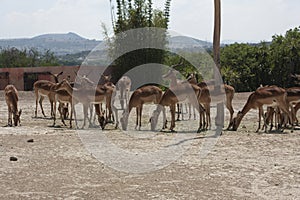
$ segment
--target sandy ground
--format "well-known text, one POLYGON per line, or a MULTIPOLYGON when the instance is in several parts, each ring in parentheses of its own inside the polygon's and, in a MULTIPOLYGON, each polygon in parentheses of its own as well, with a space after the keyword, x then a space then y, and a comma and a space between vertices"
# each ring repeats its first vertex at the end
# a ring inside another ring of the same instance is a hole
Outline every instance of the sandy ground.
MULTIPOLYGON (((134 132, 135 110, 131 115, 127 132, 116 130, 110 125, 103 131, 97 128, 93 128, 82 130, 75 130, 63 126, 51 127, 52 119, 33 118, 35 104, 33 92, 20 92, 20 106, 23 110, 21 127, 3 127, 7 122, 7 109, 2 91, 0 94, 0 126, 0 199, 300 199, 300 131, 296 130, 292 134, 288 129, 283 133, 255 133, 257 117, 257 111, 251 111, 246 116, 237 132, 223 131, 223 135, 219 137, 214 137, 210 134, 215 131, 194 134, 198 122, 194 120, 186 120, 176 123, 178 134, 153 132, 147 131, 151 128, 147 122, 153 106, 145 106, 142 131, 134 132), (16 161, 10 161, 11 155, 19 159, 16 161), (27 141, 33 138, 33 142, 27 141)), ((235 94, 234 103, 235 113, 242 107, 250 93, 235 94)), ((50 112, 49 103, 45 100, 44 107, 48 117, 50 112)), ((228 119, 228 111, 225 118, 228 119)))

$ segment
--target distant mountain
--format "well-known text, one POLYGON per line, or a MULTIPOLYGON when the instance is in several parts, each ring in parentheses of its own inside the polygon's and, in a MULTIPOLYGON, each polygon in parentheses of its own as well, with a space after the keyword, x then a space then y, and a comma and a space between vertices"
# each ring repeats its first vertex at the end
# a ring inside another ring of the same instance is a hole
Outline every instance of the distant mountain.
POLYGON ((11 47, 15 47, 19 49, 30 48, 36 48, 41 51, 49 49, 57 55, 75 54, 84 51, 89 51, 98 45, 101 41, 85 39, 74 33, 70 32, 66 34, 46 34, 37 36, 32 38, 14 39, 0 39, 0 47, 2 48, 11 47))
POLYGON ((204 41, 190 37, 184 36, 175 36, 170 38, 169 39, 169 47, 175 50, 183 50, 181 49, 192 51, 195 49, 205 49, 210 48, 212 47, 212 43, 204 41))
MULTIPOLYGON (((49 49, 57 55, 62 56, 72 54, 79 54, 82 52, 87 52, 92 50, 103 41, 92 40, 86 39, 80 36, 75 33, 70 32, 65 34, 45 34, 37 36, 32 38, 10 39, 0 39, 0 48, 15 47, 19 49, 32 48, 36 48, 40 51, 48 50, 49 49)), ((212 43, 208 42, 185 36, 177 36, 169 38, 169 47, 175 51, 179 51, 185 49, 183 50, 193 51, 199 48, 206 49, 212 47, 212 43)))
POLYGON ((47 40, 52 41, 50 40, 61 41, 74 41, 87 40, 78 35, 74 33, 70 32, 66 34, 45 34, 34 37, 31 39, 38 40, 47 40))

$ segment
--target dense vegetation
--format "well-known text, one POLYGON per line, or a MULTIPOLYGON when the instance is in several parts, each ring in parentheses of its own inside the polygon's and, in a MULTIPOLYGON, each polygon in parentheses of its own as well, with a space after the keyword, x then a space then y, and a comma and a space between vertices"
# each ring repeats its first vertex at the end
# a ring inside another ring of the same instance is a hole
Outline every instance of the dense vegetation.
MULTIPOLYGON (((131 46, 133 41, 137 43, 150 41, 149 36, 150 31, 140 31, 137 35, 137 31, 133 31, 133 34, 118 34, 129 30, 133 30, 139 28, 154 27, 163 28, 163 32, 153 32, 153 35, 150 35, 155 43, 160 45, 163 50, 166 43, 166 31, 168 27, 169 18, 170 0, 166 0, 164 10, 153 9, 152 0, 116 0, 116 16, 112 16, 112 21, 114 33, 115 34, 113 38, 109 40, 110 52, 110 56, 114 58, 117 57, 114 61, 113 65, 115 66, 114 73, 115 77, 112 78, 118 79, 124 73, 137 66, 150 63, 163 63, 164 56, 164 52, 158 48, 154 49, 148 48, 141 48, 124 54, 122 53, 127 46, 126 42, 131 46), (160 38, 160 42, 156 41, 160 38), (120 57, 115 55, 121 55, 120 57)), ((145 76, 153 74, 153 70, 158 70, 153 68, 148 71, 150 72, 145 72, 145 76)), ((103 33, 108 37, 107 31, 103 33)), ((157 74, 154 78, 154 79, 158 78, 157 74)))
POLYGON ((291 78, 291 74, 300 74, 300 32, 299 28, 293 28, 295 29, 288 30, 285 35, 274 35, 271 43, 262 42, 256 45, 246 44, 234 44, 226 46, 221 49, 221 69, 224 81, 234 86, 239 91, 251 91, 256 89, 260 84, 265 85, 277 85, 283 87, 289 87, 294 85, 293 79, 291 78))
MULTIPOLYGON (((295 80, 291 77, 295 74, 300 74, 300 32, 299 28, 289 29, 284 35, 274 35, 271 42, 263 42, 256 44, 237 43, 224 46, 221 49, 220 62, 221 60, 221 72, 224 82, 233 86, 240 92, 252 91, 261 85, 277 85, 285 88, 295 86, 295 80)), ((206 71, 205 65, 210 62, 206 54, 202 53, 195 54, 193 53, 188 53, 185 57, 193 57, 193 60, 197 60, 197 65, 204 68, 204 74, 202 74, 198 77, 204 76, 207 78, 212 75, 212 71, 206 71)), ((184 62, 183 67, 177 67, 176 69, 186 76, 187 74, 196 71, 190 63, 184 62)), ((178 62, 180 58, 176 55, 170 54, 165 60, 166 65, 171 65, 178 62)), ((208 53, 212 56, 212 49, 207 49, 208 53)))
POLYGON ((67 66, 74 66, 78 65, 77 66, 82 64, 82 63, 88 55, 89 55, 90 51, 82 51, 82 52, 71 54, 62 55, 58 56, 58 61, 60 65, 67 66))
POLYGON ((47 50, 42 53, 33 48, 20 50, 16 48, 12 47, 13 48, 8 48, 0 49, 0 67, 2 68, 23 67, 28 67, 49 66, 55 66, 59 65, 58 60, 54 53, 49 50, 47 50))

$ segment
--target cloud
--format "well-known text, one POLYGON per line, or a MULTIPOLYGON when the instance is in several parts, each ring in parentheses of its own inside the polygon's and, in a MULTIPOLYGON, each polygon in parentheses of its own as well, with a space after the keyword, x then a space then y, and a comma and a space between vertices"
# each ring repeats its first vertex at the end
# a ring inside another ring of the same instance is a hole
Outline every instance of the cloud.
MULTIPOLYGON (((0 34, 0 38, 17 37, 30 37, 45 33, 64 32, 68 32, 73 31, 84 37, 100 39, 102 38, 101 22, 104 22, 108 28, 111 28, 109 0, 28 0, 24 1, 14 0, 2 0, 0 10, 0 21, 1 27, 0 34)), ((222 1, 222 29, 221 38, 239 41, 251 41, 270 40, 272 35, 277 34, 284 34, 286 30, 299 26, 300 13, 298 9, 300 5, 300 1, 296 0, 228 0, 222 1)), ((170 24, 170 28, 175 31, 181 34, 195 37, 204 40, 212 41, 213 29, 213 1, 185 0, 171 0, 170 24)), ((155 0, 153 6, 163 9, 165 0, 155 0)))
POLYGON ((55 32, 66 32, 73 31, 85 37, 94 38, 101 38, 101 21, 108 21, 109 17, 108 12, 104 12, 104 10, 109 10, 109 6, 108 1, 88 0, 90 1, 78 0, 58 0, 53 6, 47 9, 39 9, 32 12, 26 12, 14 11, 7 14, 4 18, 4 22, 3 22, 10 32, 13 34, 20 32, 20 35, 25 35, 32 36, 44 33, 55 32))
POLYGON ((213 1, 207 1, 191 0, 189 1, 175 0, 171 2, 170 25, 171 29, 184 35, 192 36, 198 38, 205 40, 211 40, 212 36, 213 24, 213 1))
POLYGON ((289 6, 292 1, 284 0, 266 0, 262 1, 260 0, 242 1, 238 4, 233 0, 228 1, 224 1, 223 10, 223 30, 222 34, 223 38, 230 39, 245 41, 254 40, 252 41, 271 40, 271 35, 284 33, 288 29, 297 26, 296 20, 293 20, 293 18, 299 19, 299 12, 295 13, 300 4, 296 7, 291 7, 289 6))

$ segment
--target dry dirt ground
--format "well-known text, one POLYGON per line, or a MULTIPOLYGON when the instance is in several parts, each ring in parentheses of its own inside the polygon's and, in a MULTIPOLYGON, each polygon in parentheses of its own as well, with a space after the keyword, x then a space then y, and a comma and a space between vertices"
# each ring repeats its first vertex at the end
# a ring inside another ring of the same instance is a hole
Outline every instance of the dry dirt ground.
MULTIPOLYGON (((237 132, 226 131, 219 137, 214 137, 210 132, 194 133, 197 128, 197 120, 186 120, 176 123, 178 133, 153 133, 149 131, 150 127, 147 121, 154 106, 145 106, 142 131, 134 132, 135 110, 131 113, 128 131, 114 130, 112 126, 103 131, 97 128, 87 128, 83 130, 77 130, 62 126, 51 127, 52 119, 33 118, 35 105, 33 92, 20 92, 20 106, 23 110, 21 127, 4 127, 7 122, 7 109, 2 91, 0 94, 0 188, 0 199, 300 199, 300 130, 295 130, 292 134, 288 129, 283 133, 255 133, 257 125, 257 111, 251 111, 246 116, 237 132), (11 156, 17 157, 18 161, 10 161, 11 156), (160 148, 167 151, 160 152, 160 148), (33 142, 27 141, 33 138, 33 142)), ((250 93, 235 94, 234 103, 235 112, 241 109, 250 93)), ((49 117, 49 102, 45 100, 44 105, 46 113, 49 117)), ((225 118, 228 119, 228 111, 225 118)), ((41 116, 40 109, 38 113, 41 116)))

